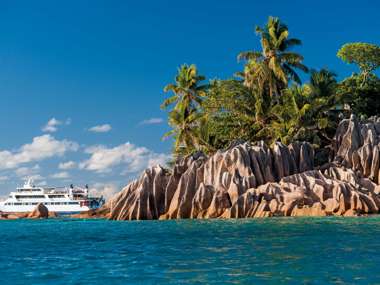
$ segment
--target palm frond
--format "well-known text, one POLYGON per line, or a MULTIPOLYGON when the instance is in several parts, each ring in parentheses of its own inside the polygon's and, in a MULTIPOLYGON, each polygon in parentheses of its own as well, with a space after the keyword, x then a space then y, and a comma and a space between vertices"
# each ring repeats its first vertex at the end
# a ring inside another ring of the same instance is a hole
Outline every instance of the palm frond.
POLYGON ((247 51, 239 53, 238 58, 237 56, 238 61, 242 61, 243 60, 247 61, 252 60, 257 60, 262 57, 262 53, 257 51, 247 51))

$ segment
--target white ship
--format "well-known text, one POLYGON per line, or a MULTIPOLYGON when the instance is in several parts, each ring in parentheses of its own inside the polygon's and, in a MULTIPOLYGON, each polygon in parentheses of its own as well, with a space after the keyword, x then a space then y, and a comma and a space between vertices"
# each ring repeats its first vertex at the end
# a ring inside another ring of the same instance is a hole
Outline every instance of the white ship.
POLYGON ((78 213, 101 207, 104 203, 103 197, 90 197, 89 195, 87 186, 83 188, 71 186, 69 187, 39 187, 34 185, 32 179, 29 179, 24 185, 23 187, 18 187, 15 192, 11 192, 6 200, 0 202, 0 211, 8 213, 9 212, 15 213, 18 212, 30 212, 34 210, 37 204, 42 203, 47 207, 49 211, 55 212, 58 214, 78 213))

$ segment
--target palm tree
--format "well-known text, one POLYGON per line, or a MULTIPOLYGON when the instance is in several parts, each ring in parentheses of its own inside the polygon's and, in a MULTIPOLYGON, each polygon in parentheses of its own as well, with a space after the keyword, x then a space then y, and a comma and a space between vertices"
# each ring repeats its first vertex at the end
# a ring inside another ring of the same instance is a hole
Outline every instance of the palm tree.
POLYGON ((310 79, 310 84, 314 90, 315 96, 320 97, 330 97, 335 94, 336 89, 337 85, 336 74, 333 72, 325 68, 322 69, 318 71, 312 69, 310 79))
POLYGON ((183 155, 188 154, 196 150, 199 144, 197 140, 197 121, 200 117, 200 113, 196 112, 195 110, 191 110, 189 113, 185 114, 184 110, 179 108, 174 108, 169 114, 168 118, 169 124, 173 129, 165 134, 164 133, 164 138, 172 136, 175 138, 173 149, 174 153, 179 155, 183 155))
POLYGON ((278 96, 281 90, 287 87, 289 82, 293 81, 301 85, 301 80, 295 69, 299 69, 308 73, 308 68, 302 64, 303 57, 295 52, 291 52, 290 49, 295 46, 301 45, 301 41, 294 38, 289 38, 289 34, 288 27, 275 17, 269 17, 267 24, 263 27, 256 27, 256 33, 260 35, 262 52, 254 51, 243 52, 238 55, 238 59, 247 61, 244 71, 245 84, 250 87, 255 87, 264 92, 269 92, 269 96, 278 96))
POLYGON ((201 81, 206 80, 204 76, 198 74, 197 67, 193 64, 189 66, 185 64, 180 66, 177 76, 175 78, 175 84, 172 83, 165 86, 164 91, 165 92, 173 91, 174 95, 173 96, 165 100, 161 106, 162 109, 166 109, 170 105, 174 104, 177 106, 180 104, 184 106, 186 111, 188 112, 192 109, 198 107, 206 93, 207 85, 198 85, 201 81))
POLYGON ((281 104, 277 104, 272 107, 270 111, 272 115, 271 122, 259 132, 258 136, 269 136, 273 141, 280 140, 284 143, 287 144, 295 140, 307 140, 319 146, 324 143, 329 143, 331 135, 335 132, 336 126, 334 125, 336 120, 331 118, 332 114, 330 111, 334 109, 337 103, 337 98, 335 94, 337 82, 335 74, 327 69, 323 69, 319 71, 311 71, 310 82, 301 86, 295 84, 284 90, 281 97, 281 104))
POLYGON ((200 131, 199 131, 203 115, 200 109, 200 104, 202 103, 202 99, 206 94, 207 85, 200 85, 201 81, 205 80, 204 76, 198 75, 197 69, 195 65, 183 65, 179 68, 174 84, 168 84, 164 89, 165 93, 171 91, 175 94, 173 96, 165 100, 161 106, 164 110, 171 105, 174 105, 169 114, 169 124, 173 129, 165 134, 164 138, 171 136, 175 137, 174 147, 174 151, 177 155, 188 154, 196 150, 200 150, 202 145, 202 140, 200 137, 200 131))

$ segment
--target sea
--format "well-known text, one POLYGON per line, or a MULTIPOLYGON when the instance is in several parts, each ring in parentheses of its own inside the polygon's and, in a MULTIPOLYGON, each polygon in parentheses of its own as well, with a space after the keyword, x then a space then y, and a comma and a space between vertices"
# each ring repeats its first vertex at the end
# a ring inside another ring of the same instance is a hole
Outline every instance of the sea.
POLYGON ((229 220, 182 220, 160 221, 127 221, 85 220, 65 218, 42 220, 10 220, 0 221, 0 285, 11 284, 380 284, 380 216, 372 217, 342 218, 327 217, 321 218, 272 218, 229 220))

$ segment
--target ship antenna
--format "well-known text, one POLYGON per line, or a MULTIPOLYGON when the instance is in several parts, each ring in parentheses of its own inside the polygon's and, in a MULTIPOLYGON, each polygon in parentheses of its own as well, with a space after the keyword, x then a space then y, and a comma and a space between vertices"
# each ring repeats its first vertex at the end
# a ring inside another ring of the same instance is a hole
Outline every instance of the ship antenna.
POLYGON ((33 181, 34 183, 33 178, 29 177, 24 185, 24 187, 33 187, 33 181))

